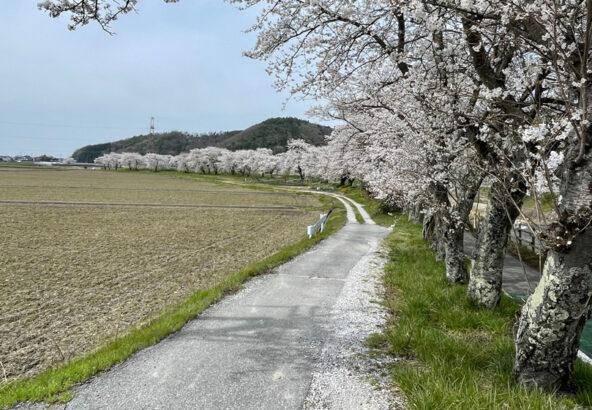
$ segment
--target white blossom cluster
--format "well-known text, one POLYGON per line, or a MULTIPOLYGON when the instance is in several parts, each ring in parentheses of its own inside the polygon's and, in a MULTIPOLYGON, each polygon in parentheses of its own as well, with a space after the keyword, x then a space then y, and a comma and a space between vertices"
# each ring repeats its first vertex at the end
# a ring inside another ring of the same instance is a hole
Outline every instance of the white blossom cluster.
POLYGON ((272 149, 262 148, 254 150, 241 150, 233 151, 216 147, 211 147, 196 149, 176 155, 167 155, 152 153, 143 154, 126 152, 120 153, 115 152, 104 154, 93 161, 106 169, 118 169, 122 168, 131 170, 148 169, 153 171, 166 170, 176 170, 180 172, 189 172, 207 174, 274 175, 298 175, 303 179, 307 177, 313 177, 329 181, 339 178, 349 178, 344 158, 339 158, 334 149, 335 145, 327 146, 315 146, 307 143, 303 140, 288 140, 288 151, 273 155, 272 149))

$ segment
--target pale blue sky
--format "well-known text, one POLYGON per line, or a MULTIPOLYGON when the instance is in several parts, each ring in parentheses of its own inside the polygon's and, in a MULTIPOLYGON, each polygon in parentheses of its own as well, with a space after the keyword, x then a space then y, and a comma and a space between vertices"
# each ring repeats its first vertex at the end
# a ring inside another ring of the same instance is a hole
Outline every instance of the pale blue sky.
POLYGON ((313 103, 290 100, 282 112, 282 105, 288 94, 279 94, 272 87, 273 78, 266 75, 264 63, 243 57, 242 52, 254 44, 256 36, 242 32, 255 20, 256 10, 241 11, 221 0, 183 0, 175 4, 166 4, 160 0, 144 0, 139 2, 139 11, 122 17, 111 27, 117 34, 111 37, 94 24, 69 32, 66 18, 56 20, 37 10, 37 0, 0 1, 0 155, 14 155, 18 154, 68 156, 77 148, 89 144, 112 141, 148 132, 151 115, 155 117, 157 131, 178 130, 196 132, 242 129, 271 117, 290 116, 305 118, 305 112, 313 103))

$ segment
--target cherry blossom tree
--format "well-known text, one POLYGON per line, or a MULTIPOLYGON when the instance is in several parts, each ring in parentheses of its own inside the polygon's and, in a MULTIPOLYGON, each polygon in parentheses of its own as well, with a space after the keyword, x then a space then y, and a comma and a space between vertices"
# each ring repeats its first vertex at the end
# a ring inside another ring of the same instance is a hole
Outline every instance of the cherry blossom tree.
POLYGON ((112 169, 117 170, 121 165, 121 154, 117 153, 107 153, 95 159, 94 162, 100 165, 105 169, 112 169))
MULTIPOLYGON (((364 70, 373 74, 357 86, 373 96, 372 104, 386 105, 379 91, 395 83, 402 96, 415 95, 415 105, 433 105, 430 114, 439 113, 455 118, 453 126, 447 133, 440 126, 432 147, 442 151, 437 160, 455 152, 445 150, 451 141, 466 137, 480 160, 483 170, 494 179, 490 204, 478 245, 478 253, 471 277, 470 296, 485 306, 494 307, 499 303, 502 265, 509 231, 532 181, 524 171, 528 166, 539 167, 551 154, 521 138, 524 131, 550 120, 566 117, 570 124, 571 134, 563 140, 565 144, 563 165, 559 166, 561 202, 559 227, 545 237, 553 239, 545 273, 534 295, 525 306, 518 337, 515 373, 520 381, 547 387, 566 387, 571 377, 579 333, 590 310, 591 289, 576 286, 583 276, 590 274, 590 209, 592 201, 589 185, 591 180, 588 127, 588 78, 587 65, 590 55, 589 11, 583 2, 549 1, 541 8, 538 3, 511 3, 499 8, 499 3, 486 1, 440 2, 417 1, 406 3, 374 1, 310 1, 285 0, 276 2, 263 13, 254 28, 260 34, 251 56, 269 61, 270 71, 277 73, 277 85, 305 95, 332 99, 340 96, 349 79, 364 70), (426 82, 434 87, 434 92, 424 94, 426 82), (562 301, 554 300, 559 293, 562 301)), ((418 118, 394 109, 393 116, 413 127, 418 118)), ((436 202, 447 202, 438 181, 430 185, 436 202)), ((251 0, 239 2, 248 6, 260 2, 251 0)), ((442 164, 452 163, 454 156, 442 164)))
POLYGON ((291 167, 290 171, 297 173, 302 181, 305 177, 305 169, 306 165, 305 163, 308 153, 311 149, 311 145, 307 143, 301 139, 289 139, 287 145, 288 149, 286 155, 286 161, 291 167))
POLYGON ((189 153, 181 153, 171 158, 170 165, 172 167, 176 169, 177 171, 186 173, 190 172, 190 169, 188 165, 188 159, 189 153))
POLYGON ((170 155, 165 155, 153 153, 147 153, 144 157, 144 163, 146 168, 156 172, 160 169, 166 169, 168 168, 171 157, 170 155))
MULTIPOLYGON (((347 175, 355 175, 375 196, 398 202, 416 215, 423 215, 424 231, 440 257, 446 260, 448 280, 459 283, 467 279, 460 266, 460 238, 475 194, 484 176, 492 181, 490 199, 478 240, 477 251, 469 281, 469 297, 485 307, 494 308, 499 304, 504 256, 513 222, 520 215, 524 195, 552 192, 558 221, 535 229, 549 249, 542 279, 523 308, 517 335, 514 374, 521 383, 550 389, 570 387, 580 334, 592 307, 592 193, 591 78, 592 7, 590 1, 552 0, 501 2, 490 0, 359 0, 230 0, 241 6, 263 5, 263 11, 252 29, 258 33, 257 43, 248 56, 268 61, 270 72, 276 74, 276 86, 301 95, 331 101, 322 113, 345 122, 332 139, 359 157, 347 165, 347 175)), ((95 20, 107 31, 111 21, 135 8, 136 2, 54 0, 39 3, 53 17, 69 12, 73 28, 95 20)), ((279 160, 304 179, 307 147, 296 144, 279 160)), ((233 152, 232 169, 247 175, 253 168, 251 153, 233 152)))
POLYGON ((122 166, 128 167, 129 170, 137 170, 144 163, 143 156, 138 153, 131 153, 125 152, 121 154, 120 162, 122 166))

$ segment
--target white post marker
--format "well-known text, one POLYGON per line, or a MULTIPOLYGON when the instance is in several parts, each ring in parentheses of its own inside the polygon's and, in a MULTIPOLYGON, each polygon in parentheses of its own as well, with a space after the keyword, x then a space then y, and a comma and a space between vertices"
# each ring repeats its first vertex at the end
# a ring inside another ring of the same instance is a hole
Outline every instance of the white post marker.
POLYGON ((307 227, 307 233, 310 239, 320 228, 320 232, 323 232, 324 228, 330 214, 331 214, 332 210, 331 210, 326 214, 321 214, 320 217, 319 221, 318 221, 313 225, 307 227))

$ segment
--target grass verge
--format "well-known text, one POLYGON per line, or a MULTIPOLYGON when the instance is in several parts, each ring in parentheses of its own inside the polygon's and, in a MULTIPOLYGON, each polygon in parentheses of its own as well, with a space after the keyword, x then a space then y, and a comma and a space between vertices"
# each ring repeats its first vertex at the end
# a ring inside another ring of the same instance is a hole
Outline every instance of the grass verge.
POLYGON ((207 307, 219 300, 226 294, 240 289, 242 283, 254 276, 265 273, 302 253, 340 229, 346 224, 345 210, 335 201, 330 201, 335 209, 323 232, 310 239, 305 235, 300 241, 288 246, 266 258, 242 269, 212 288, 197 291, 185 301, 167 308, 144 326, 132 328, 127 334, 106 344, 90 354, 61 366, 49 369, 35 377, 10 382, 0 385, 0 410, 20 402, 29 401, 40 401, 53 402, 70 400, 72 396, 70 388, 115 365, 122 362, 136 351, 154 344, 183 327, 185 323, 204 311, 207 307))
MULTIPOLYGON (((364 191, 362 189, 354 187, 340 187, 338 192, 363 205, 365 210, 376 223, 383 226, 390 226, 393 224, 394 220, 393 212, 387 208, 383 202, 372 198, 364 191), (391 215, 388 215, 390 211, 391 215)), ((362 218, 358 219, 358 214, 357 209, 355 209, 357 221, 363 220, 362 218)))
POLYGON ((410 408, 433 409, 543 409, 575 408, 592 405, 592 369, 578 360, 576 367, 577 392, 572 395, 549 394, 536 390, 527 390, 514 383, 510 374, 515 353, 512 334, 515 313, 520 306, 510 298, 503 295, 500 307, 495 310, 481 309, 470 302, 466 296, 466 286, 449 286, 445 280, 445 265, 435 261, 434 255, 421 236, 421 226, 412 223, 399 215, 394 231, 387 240, 390 251, 390 261, 385 268, 386 303, 395 313, 395 320, 391 321, 383 334, 373 336, 367 341, 371 347, 385 349, 391 354, 403 359, 392 366, 392 381, 405 392, 410 408))
MULTIPOLYGON (((550 212, 554 210, 553 203, 554 199, 551 193, 545 192, 540 194, 539 198, 539 205, 542 212, 550 212)), ((527 196, 524 198, 523 209, 536 209, 535 199, 531 196, 527 196)))

